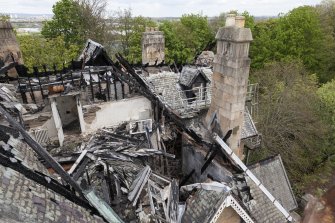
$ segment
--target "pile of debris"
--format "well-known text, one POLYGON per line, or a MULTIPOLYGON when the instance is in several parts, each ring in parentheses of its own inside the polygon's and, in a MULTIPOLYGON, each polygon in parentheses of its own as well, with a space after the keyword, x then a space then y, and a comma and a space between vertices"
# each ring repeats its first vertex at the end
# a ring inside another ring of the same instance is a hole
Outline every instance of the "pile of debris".
POLYGON ((166 153, 164 150, 159 150, 157 144, 157 131, 152 131, 153 127, 149 125, 145 127, 144 132, 140 131, 141 126, 137 126, 133 123, 124 123, 114 128, 107 128, 101 129, 82 147, 82 151, 72 154, 77 160, 68 172, 72 177, 84 189, 94 188, 95 193, 111 206, 118 216, 126 222, 152 222, 150 219, 164 220, 164 222, 172 222, 168 219, 175 218, 177 209, 170 207, 178 205, 178 197, 179 190, 177 181, 168 178, 153 171, 150 166, 154 166, 155 159, 160 158, 157 156, 163 156, 169 158, 174 158, 174 155, 166 153))

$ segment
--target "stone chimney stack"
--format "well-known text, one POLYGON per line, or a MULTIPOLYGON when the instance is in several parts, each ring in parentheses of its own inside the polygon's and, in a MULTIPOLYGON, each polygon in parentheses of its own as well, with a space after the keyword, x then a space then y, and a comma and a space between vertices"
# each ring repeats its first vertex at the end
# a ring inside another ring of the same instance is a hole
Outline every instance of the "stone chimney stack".
MULTIPOLYGON (((0 21, 0 58, 5 64, 6 65, 10 63, 15 61, 20 63, 21 65, 23 62, 22 55, 17 41, 11 23, 8 21, 0 21)), ((8 75, 14 77, 18 76, 17 75, 16 71, 13 67, 13 69, 9 70, 8 75)))
POLYGON ((149 63, 149 65, 154 65, 156 61, 157 64, 161 62, 165 59, 165 51, 164 53, 165 45, 165 40, 163 32, 160 31, 156 28, 151 27, 147 27, 145 32, 143 33, 142 38, 142 64, 146 64, 149 63))
POLYGON ((241 158, 243 155, 243 147, 241 144, 241 130, 243 125, 246 96, 250 65, 251 60, 248 56, 250 43, 253 39, 252 38, 251 30, 248 28, 244 28, 244 24, 245 20, 243 16, 237 16, 229 14, 226 20, 226 26, 219 29, 218 33, 216 34, 217 44, 217 53, 215 56, 213 68, 212 87, 212 97, 210 107, 206 117, 206 121, 209 126, 213 124, 214 117, 216 117, 223 134, 226 134, 229 129, 233 131, 228 141, 230 148, 241 158))

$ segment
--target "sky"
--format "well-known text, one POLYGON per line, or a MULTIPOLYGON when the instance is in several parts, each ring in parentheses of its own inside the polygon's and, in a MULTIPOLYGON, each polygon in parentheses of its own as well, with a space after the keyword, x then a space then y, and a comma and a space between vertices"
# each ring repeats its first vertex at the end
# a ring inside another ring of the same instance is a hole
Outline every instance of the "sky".
MULTIPOLYGON (((108 0, 108 11, 111 12, 120 9, 131 8, 134 15, 140 15, 148 17, 178 17, 184 14, 195 13, 201 13, 202 15, 213 16, 219 15, 220 13, 232 10, 238 10, 239 12, 248 11, 251 15, 258 16, 275 16, 281 13, 285 13, 296 7, 304 5, 315 5, 321 2, 321 0, 183 0, 162 0, 158 1, 148 0, 108 0)), ((41 14, 52 14, 52 5, 58 0, 0 0, 0 13, 18 13, 41 14)))

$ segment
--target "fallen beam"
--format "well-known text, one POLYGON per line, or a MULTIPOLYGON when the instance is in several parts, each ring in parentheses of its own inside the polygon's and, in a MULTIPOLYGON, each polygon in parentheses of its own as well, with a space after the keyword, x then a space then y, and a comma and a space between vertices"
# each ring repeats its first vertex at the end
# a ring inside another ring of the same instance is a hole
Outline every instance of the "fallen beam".
POLYGON ((58 173, 63 180, 71 186, 82 196, 82 191, 79 185, 70 176, 54 158, 38 143, 34 140, 18 122, 1 106, 0 107, 0 112, 8 123, 15 129, 19 131, 23 137, 25 141, 45 162, 50 165, 50 167, 54 169, 56 173, 58 173))
POLYGON ((98 197, 93 189, 88 190, 84 191, 84 195, 91 205, 96 208, 96 209, 105 219, 107 221, 111 223, 123 223, 123 221, 121 219, 107 203, 103 200, 98 197))
POLYGON ((83 159, 85 156, 87 152, 86 148, 81 154, 76 161, 72 166, 70 170, 68 171, 68 175, 69 174, 71 175, 75 170, 79 164, 83 159))

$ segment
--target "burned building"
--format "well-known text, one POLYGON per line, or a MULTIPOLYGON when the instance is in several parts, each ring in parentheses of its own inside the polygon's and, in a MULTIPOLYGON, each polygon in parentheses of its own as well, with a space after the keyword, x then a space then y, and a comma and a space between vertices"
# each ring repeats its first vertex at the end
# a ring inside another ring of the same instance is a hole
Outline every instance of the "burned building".
MULTIPOLYGON (((14 85, 4 85, 0 87, 1 138, 0 161, 1 186, 0 196, 7 197, 0 209, 0 219, 17 222, 29 215, 30 222, 62 222, 202 222, 294 222, 290 212, 296 208, 296 202, 280 157, 273 157, 250 166, 243 164, 243 144, 253 138, 258 144, 259 134, 252 118, 253 97, 249 95, 248 78, 250 61, 248 57, 249 45, 252 39, 250 29, 244 28, 243 17, 230 16, 227 20, 227 26, 220 29, 217 35, 218 49, 213 64, 191 65, 183 67, 181 71, 165 65, 162 57, 150 57, 147 65, 133 66, 120 55, 116 55, 117 63, 110 59, 101 45, 89 40, 79 58, 68 68, 39 71, 33 76, 17 78, 17 92, 10 91, 14 85), (29 151, 29 157, 20 154, 29 151), (30 186, 24 187, 28 180, 30 186), (3 189, 9 185, 10 190, 3 189), (18 181, 18 187, 13 185, 18 181), (23 192, 21 203, 20 196, 23 192)), ((149 41, 143 41, 144 54, 151 52, 161 53, 164 41, 151 45, 149 50, 145 50, 149 41)))

